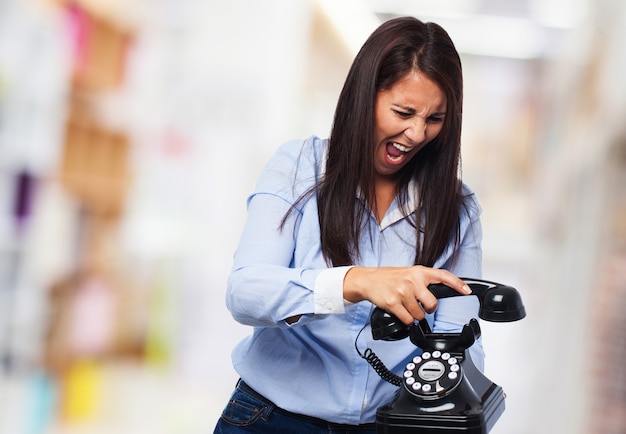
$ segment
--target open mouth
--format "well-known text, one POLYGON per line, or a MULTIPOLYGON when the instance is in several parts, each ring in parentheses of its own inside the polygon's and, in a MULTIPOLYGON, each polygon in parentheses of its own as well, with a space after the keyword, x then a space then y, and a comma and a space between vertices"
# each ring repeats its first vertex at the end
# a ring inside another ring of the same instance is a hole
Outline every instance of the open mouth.
POLYGON ((386 150, 388 158, 393 162, 400 162, 405 158, 406 154, 413 149, 395 142, 388 142, 386 146, 386 150))

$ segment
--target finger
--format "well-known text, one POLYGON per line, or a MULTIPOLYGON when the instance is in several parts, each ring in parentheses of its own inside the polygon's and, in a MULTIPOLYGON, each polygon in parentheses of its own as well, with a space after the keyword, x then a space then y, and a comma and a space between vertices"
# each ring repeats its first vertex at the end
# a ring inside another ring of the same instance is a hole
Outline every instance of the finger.
POLYGON ((424 284, 420 284, 415 296, 421 307, 425 312, 430 313, 434 312, 436 309, 438 304, 438 300, 434 295, 424 284))
POLYGON ((464 281, 456 276, 450 272, 446 270, 440 269, 433 269, 434 275, 432 276, 436 279, 428 283, 442 283, 458 292, 463 295, 471 294, 472 290, 464 281))
POLYGON ((438 300, 437 299, 433 294, 428 291, 429 296, 424 297, 424 299, 420 301, 421 306, 425 312, 429 313, 433 313, 437 308, 438 304, 438 300))
MULTIPOLYGON (((423 304, 416 299, 410 299, 405 303, 405 307, 411 316, 411 323, 417 320, 421 320, 425 318, 425 309, 423 306, 423 304)), ((436 307, 437 300, 433 296, 432 298, 434 301, 436 307)))
MULTIPOLYGON (((397 317, 402 323, 408 326, 414 323, 416 319, 421 319, 414 316, 415 315, 404 307, 391 311, 391 313, 397 317)), ((424 313, 422 310, 421 314, 422 318, 424 317, 424 313)), ((419 315, 419 312, 415 311, 418 315, 419 315)), ((421 310, 418 306, 418 310, 421 310)))
POLYGON ((403 299, 397 296, 397 294, 392 294, 387 298, 383 297, 378 303, 375 303, 378 307, 392 314, 400 320, 403 324, 407 325, 411 325, 415 320, 412 313, 408 310, 403 299))

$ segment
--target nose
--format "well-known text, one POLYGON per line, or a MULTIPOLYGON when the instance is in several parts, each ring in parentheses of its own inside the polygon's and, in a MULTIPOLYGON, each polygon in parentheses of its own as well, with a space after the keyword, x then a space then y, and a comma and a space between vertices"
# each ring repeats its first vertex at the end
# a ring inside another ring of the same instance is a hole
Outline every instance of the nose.
POLYGON ((410 123, 407 127, 404 132, 405 136, 413 143, 420 143, 425 140, 426 132, 426 122, 420 119, 419 120, 415 120, 410 123))

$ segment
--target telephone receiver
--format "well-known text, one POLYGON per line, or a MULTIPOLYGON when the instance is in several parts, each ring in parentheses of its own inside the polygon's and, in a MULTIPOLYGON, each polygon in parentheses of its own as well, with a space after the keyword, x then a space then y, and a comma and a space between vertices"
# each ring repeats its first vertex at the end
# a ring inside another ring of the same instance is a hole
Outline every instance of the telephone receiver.
MULTIPOLYGON (((477 296, 480 304, 479 317, 489 322, 510 322, 520 320, 527 315, 519 292, 513 287, 485 280, 461 278, 472 290, 472 295, 477 296)), ((404 324, 395 316, 377 307, 373 311, 371 318, 372 335, 375 340, 387 340, 391 341, 403 339, 409 336, 411 327, 404 324)), ((459 296, 464 296, 455 290, 443 284, 431 284, 428 288, 437 299, 459 296)))
MULTIPOLYGON (((376 415, 376 434, 409 434, 417 432, 431 434, 462 431, 467 434, 487 434, 505 410, 504 393, 501 387, 489 380, 473 363, 469 349, 481 335, 479 322, 473 317, 459 333, 434 333, 425 319, 408 326, 404 324, 395 316, 377 307, 371 314, 372 335, 375 340, 395 341, 410 337, 411 342, 423 350, 421 355, 417 355, 405 366, 402 376, 397 375, 387 369, 379 358, 368 348, 363 356, 383 379, 399 387, 398 392, 392 401, 378 409, 376 415)), ((519 293, 514 287, 479 279, 462 278, 472 290, 472 295, 463 295, 443 284, 431 284, 428 288, 438 299, 459 296, 477 296, 480 303, 479 317, 490 322, 510 322, 522 319, 527 315, 519 293)))

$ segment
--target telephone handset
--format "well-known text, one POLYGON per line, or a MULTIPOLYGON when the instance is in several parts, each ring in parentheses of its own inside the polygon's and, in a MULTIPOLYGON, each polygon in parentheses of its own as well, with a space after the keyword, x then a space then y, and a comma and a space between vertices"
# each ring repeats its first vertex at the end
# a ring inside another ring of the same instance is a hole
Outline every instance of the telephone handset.
MULTIPOLYGON (((396 317, 376 307, 371 316, 372 335, 375 340, 395 341, 409 337, 412 343, 423 350, 422 354, 413 358, 405 367, 402 377, 390 372, 369 348, 362 357, 368 361, 382 378, 400 388, 393 401, 377 410, 376 421, 376 434, 408 434, 418 431, 422 433, 440 433, 444 431, 462 431, 469 434, 484 434, 489 432, 504 410, 504 394, 502 388, 489 380, 474 365, 468 348, 482 335, 477 319, 471 319, 459 333, 433 333, 426 319, 407 326, 396 317)), ((470 286, 473 295, 478 297, 480 304, 479 317, 490 322, 510 322, 522 319, 527 315, 520 295, 515 288, 486 280, 463 278, 464 282, 470 286)), ((429 285, 429 289, 438 299, 462 295, 442 284, 429 285)))

